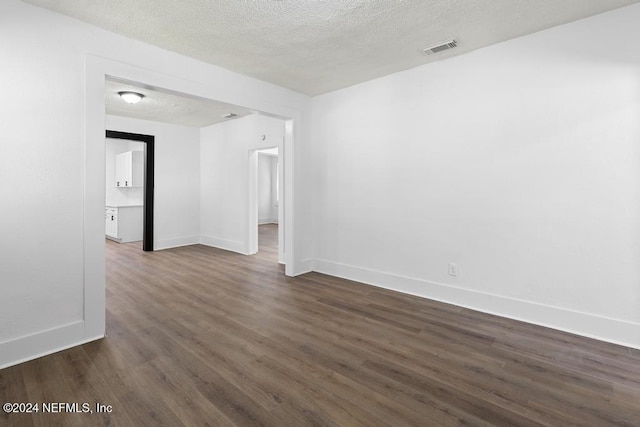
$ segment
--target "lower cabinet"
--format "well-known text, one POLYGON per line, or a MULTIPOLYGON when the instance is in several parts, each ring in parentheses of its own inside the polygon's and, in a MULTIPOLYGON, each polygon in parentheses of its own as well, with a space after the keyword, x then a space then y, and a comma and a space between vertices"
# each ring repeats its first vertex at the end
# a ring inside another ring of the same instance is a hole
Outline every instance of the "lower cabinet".
POLYGON ((108 206, 105 209, 105 233, 106 237, 117 242, 122 243, 141 241, 143 237, 143 211, 142 206, 120 206, 116 207, 108 206))
POLYGON ((110 238, 117 239, 118 233, 118 226, 117 228, 118 220, 118 208, 106 207, 105 212, 105 232, 106 236, 110 238))

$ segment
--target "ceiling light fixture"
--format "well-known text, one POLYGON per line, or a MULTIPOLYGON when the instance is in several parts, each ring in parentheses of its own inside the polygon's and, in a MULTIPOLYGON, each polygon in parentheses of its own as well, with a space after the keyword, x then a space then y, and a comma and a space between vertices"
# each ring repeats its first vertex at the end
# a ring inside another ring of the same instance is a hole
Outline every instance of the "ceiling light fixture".
POLYGON ((123 92, 118 92, 118 94, 122 99, 128 103, 133 104, 135 104, 141 101, 144 97, 144 95, 136 92, 128 91, 121 91, 123 92))

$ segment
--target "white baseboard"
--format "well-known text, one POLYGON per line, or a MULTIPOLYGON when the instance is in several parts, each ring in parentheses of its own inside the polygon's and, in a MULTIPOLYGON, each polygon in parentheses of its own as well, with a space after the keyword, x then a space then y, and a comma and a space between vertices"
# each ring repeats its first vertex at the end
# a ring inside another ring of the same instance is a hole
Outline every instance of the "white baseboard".
POLYGON ((314 260, 310 259, 305 259, 294 263, 294 267, 293 271, 292 276, 296 276, 308 273, 313 271, 317 271, 318 270, 314 270, 314 260))
POLYGON ((239 253, 244 255, 248 255, 248 251, 243 242, 234 241, 222 239, 217 237, 203 235, 200 239, 200 243, 204 245, 239 253))
POLYGON ((170 239, 158 240, 154 241, 154 250, 160 250, 167 249, 184 246, 192 245, 200 243, 200 236, 188 236, 190 237, 185 237, 170 239))
POLYGON ((444 302, 479 311, 526 322, 612 343, 640 349, 640 324, 595 315, 543 304, 475 291, 450 285, 397 275, 385 272, 323 260, 316 259, 310 262, 310 268, 314 271, 408 294, 444 302))
POLYGON ((44 356, 51 354, 98 339, 103 338, 103 335, 89 338, 84 336, 85 326, 85 321, 79 321, 73 323, 32 334, 5 341, 0 343, 0 369, 15 365, 44 356))
POLYGON ((278 224, 278 220, 277 219, 269 218, 260 218, 262 219, 258 219, 258 225, 273 224, 278 224))

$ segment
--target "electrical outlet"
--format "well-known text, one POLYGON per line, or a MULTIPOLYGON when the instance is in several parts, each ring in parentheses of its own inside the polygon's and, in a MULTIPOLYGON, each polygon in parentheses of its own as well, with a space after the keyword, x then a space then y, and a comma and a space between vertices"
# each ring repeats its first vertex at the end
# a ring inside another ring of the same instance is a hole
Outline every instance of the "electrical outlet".
POLYGON ((448 270, 448 275, 456 277, 458 274, 458 268, 457 264, 453 263, 449 263, 448 270))

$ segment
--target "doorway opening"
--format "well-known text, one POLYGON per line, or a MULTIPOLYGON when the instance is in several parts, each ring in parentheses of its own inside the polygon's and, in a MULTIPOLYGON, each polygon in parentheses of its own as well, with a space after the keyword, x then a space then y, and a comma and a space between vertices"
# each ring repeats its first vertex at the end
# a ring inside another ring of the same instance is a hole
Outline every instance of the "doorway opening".
MULTIPOLYGON (((154 174, 155 152, 155 137, 151 135, 123 132, 111 130, 106 130, 106 138, 115 140, 132 141, 144 144, 142 160, 142 211, 142 250, 148 252, 153 251, 154 233, 154 174)), ((105 213, 106 227, 108 232, 109 223, 113 224, 113 217, 114 213, 109 211, 108 206, 105 213)), ((130 182, 121 182, 116 176, 114 184, 107 181, 107 185, 115 185, 119 187, 130 187, 130 182)), ((118 214, 118 220, 121 229, 126 229, 126 225, 122 224, 124 217, 118 214)), ((132 150, 128 152, 120 154, 121 158, 123 154, 132 153, 129 157, 134 157, 136 150, 132 150)), ((129 169, 135 167, 130 164, 129 169)), ((131 232, 135 235, 135 229, 131 232)), ((136 215, 134 211, 131 215, 136 215)), ((136 163, 133 159, 131 162, 136 163)))
POLYGON ((283 190, 281 172, 280 147, 277 146, 263 149, 249 150, 249 200, 250 206, 249 213, 249 227, 250 255, 261 251, 272 253, 279 263, 284 263, 281 249, 282 235, 282 216, 281 201, 283 190))
POLYGON ((283 213, 283 202, 284 191, 281 156, 281 150, 279 146, 268 148, 249 150, 249 222, 248 226, 249 246, 249 254, 254 254, 261 250, 274 253, 274 258, 277 257, 278 263, 284 264, 284 252, 283 244, 284 240, 283 213))
MULTIPOLYGON (((105 335, 106 292, 105 249, 104 239, 105 225, 103 216, 105 197, 105 150, 104 144, 107 113, 105 102, 105 91, 108 80, 117 79, 133 82, 143 82, 147 88, 164 88, 165 92, 174 93, 205 100, 217 100, 228 105, 241 105, 248 109, 261 112, 285 120, 285 139, 281 153, 282 161, 280 175, 287 188, 286 194, 281 195, 280 209, 284 209, 281 216, 284 226, 280 225, 279 251, 287 250, 280 259, 285 261, 285 275, 293 276, 309 270, 309 264, 296 257, 294 222, 294 146, 300 136, 303 109, 295 96, 284 95, 276 97, 275 101, 259 91, 237 91, 236 87, 246 81, 244 77, 231 74, 223 74, 218 78, 199 79, 197 70, 186 70, 178 75, 151 70, 146 63, 129 64, 88 53, 85 57, 85 101, 84 190, 83 246, 84 326, 79 340, 95 339, 105 335)), ((148 250, 153 250, 153 199, 146 206, 145 216, 147 228, 145 239, 148 250)), ((153 182, 148 182, 149 194, 145 195, 146 200, 152 199, 153 182)), ((148 160, 148 168, 154 164, 148 160)))

